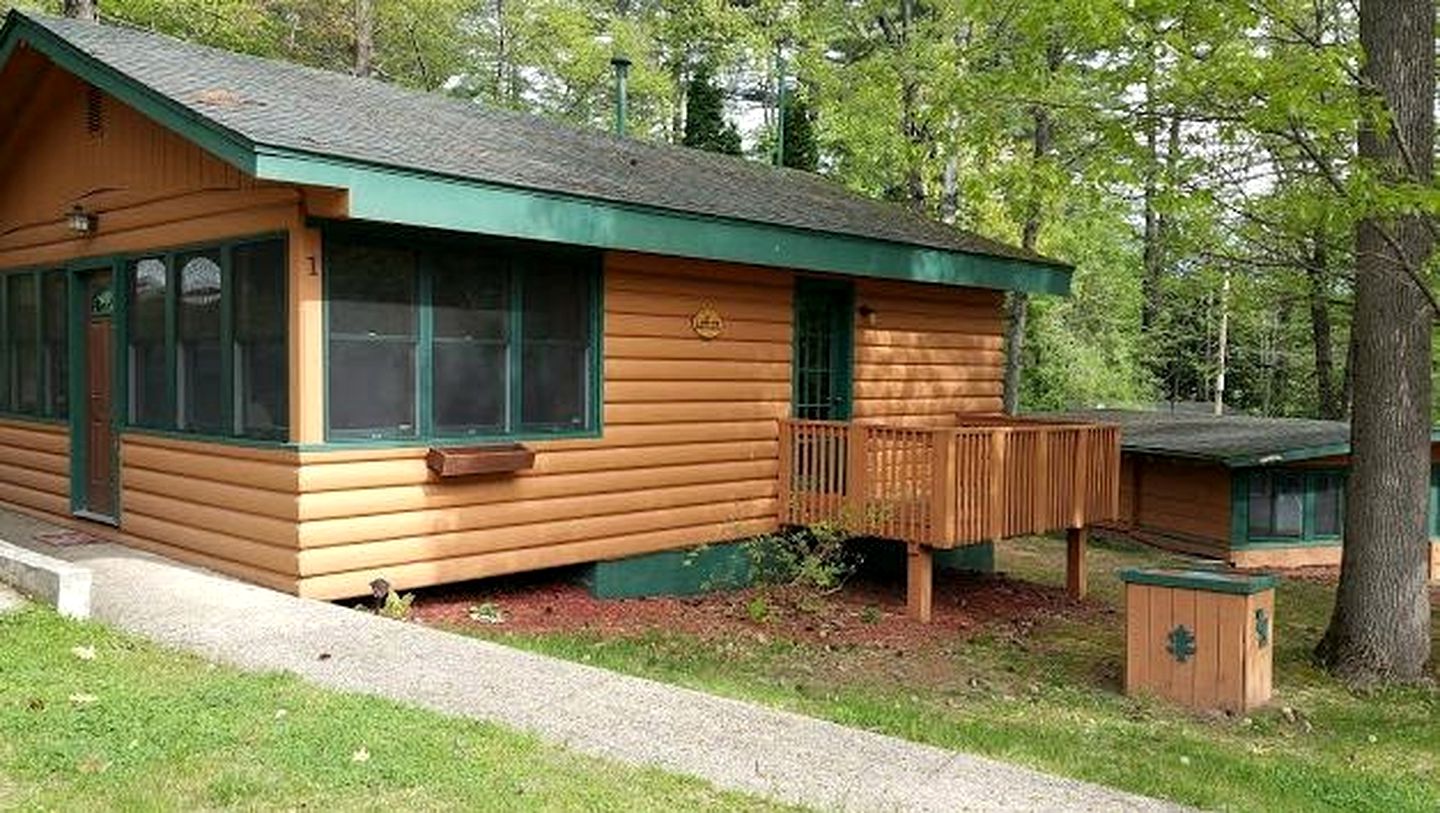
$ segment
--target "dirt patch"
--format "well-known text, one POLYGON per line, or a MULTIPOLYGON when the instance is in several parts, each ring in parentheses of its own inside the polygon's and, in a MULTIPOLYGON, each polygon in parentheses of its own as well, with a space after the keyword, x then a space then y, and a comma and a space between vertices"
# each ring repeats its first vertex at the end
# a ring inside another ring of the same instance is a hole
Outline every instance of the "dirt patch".
POLYGON ((1002 575, 950 574, 936 577, 933 622, 923 625, 906 617, 903 585, 882 580, 860 579, 829 595, 788 588, 760 588, 692 597, 613 600, 597 600, 564 573, 549 573, 493 579, 422 591, 414 603, 414 617, 424 623, 480 627, 495 631, 527 633, 593 632, 624 637, 657 630, 681 632, 707 638, 763 636, 802 643, 863 646, 904 651, 939 642, 948 643, 986 629, 1022 633, 1039 622, 1062 617, 1092 617, 1115 612, 1105 604, 1072 601, 1061 589, 1010 579, 1002 575))

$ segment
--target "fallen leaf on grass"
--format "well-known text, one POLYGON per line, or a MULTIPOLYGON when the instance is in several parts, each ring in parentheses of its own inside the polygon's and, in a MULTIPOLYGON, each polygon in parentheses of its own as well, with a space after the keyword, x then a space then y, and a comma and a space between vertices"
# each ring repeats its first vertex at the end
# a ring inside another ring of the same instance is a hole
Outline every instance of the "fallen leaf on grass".
POLYGON ((92 646, 77 646, 70 649, 71 654, 78 659, 88 661, 96 659, 96 649, 92 646))
POLYGON ((367 748, 361 747, 352 754, 352 762, 362 763, 370 760, 370 754, 367 748))
POLYGON ((88 705, 97 702, 99 698, 93 694, 81 693, 70 694, 68 699, 73 703, 77 705, 88 705))

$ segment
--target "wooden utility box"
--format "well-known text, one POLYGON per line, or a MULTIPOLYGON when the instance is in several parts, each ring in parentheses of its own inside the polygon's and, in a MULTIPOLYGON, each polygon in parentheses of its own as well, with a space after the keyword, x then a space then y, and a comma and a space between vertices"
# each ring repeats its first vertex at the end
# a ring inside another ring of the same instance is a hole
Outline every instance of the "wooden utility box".
POLYGON ((1125 570, 1127 634, 1125 689, 1127 694, 1150 693, 1192 707, 1240 712, 1263 705, 1271 698, 1275 577, 1234 572, 1156 568, 1125 570))

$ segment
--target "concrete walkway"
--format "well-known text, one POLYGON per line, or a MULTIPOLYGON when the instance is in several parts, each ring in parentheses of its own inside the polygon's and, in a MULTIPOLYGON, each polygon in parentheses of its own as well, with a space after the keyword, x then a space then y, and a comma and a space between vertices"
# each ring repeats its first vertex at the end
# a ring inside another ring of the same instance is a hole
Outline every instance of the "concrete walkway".
POLYGON ((94 618, 160 643, 249 670, 284 670, 320 686, 381 696, 450 714, 497 722, 595 756, 697 776, 721 786, 824 810, 1166 810, 1170 805, 1096 786, 788 713, 533 654, 416 625, 392 621, 326 603, 297 599, 107 543, 59 548, 32 539, 54 526, 0 511, 0 538, 89 566, 94 575, 94 618))

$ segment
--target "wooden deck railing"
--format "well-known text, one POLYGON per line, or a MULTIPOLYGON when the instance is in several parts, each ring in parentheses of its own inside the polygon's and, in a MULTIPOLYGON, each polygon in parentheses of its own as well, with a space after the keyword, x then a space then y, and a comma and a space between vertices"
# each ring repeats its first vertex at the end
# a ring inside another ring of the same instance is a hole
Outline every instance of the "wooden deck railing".
POLYGON ((943 548, 1016 536, 1083 527, 1118 517, 1120 431, 1114 426, 988 418, 968 419, 960 426, 941 428, 902 427, 873 424, 795 420, 782 421, 780 493, 783 523, 792 524, 834 523, 857 535, 875 536, 943 548))

